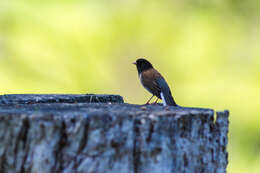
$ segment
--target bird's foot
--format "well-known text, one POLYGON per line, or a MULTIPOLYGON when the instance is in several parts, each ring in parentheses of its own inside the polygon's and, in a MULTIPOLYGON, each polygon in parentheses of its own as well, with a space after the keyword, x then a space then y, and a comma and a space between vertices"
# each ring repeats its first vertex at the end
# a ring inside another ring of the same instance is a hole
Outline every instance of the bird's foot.
POLYGON ((154 105, 157 104, 158 100, 158 97, 155 102, 151 103, 154 105))

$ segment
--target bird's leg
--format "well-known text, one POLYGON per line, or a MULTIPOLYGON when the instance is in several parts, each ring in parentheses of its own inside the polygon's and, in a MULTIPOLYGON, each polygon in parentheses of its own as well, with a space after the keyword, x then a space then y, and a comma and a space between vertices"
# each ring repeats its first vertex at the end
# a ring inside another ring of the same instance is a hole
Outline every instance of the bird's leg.
POLYGON ((157 103, 159 99, 158 97, 155 102, 152 104, 157 104, 157 103))
POLYGON ((146 104, 151 104, 149 103, 150 101, 154 96, 153 94, 152 97, 148 100, 146 104))

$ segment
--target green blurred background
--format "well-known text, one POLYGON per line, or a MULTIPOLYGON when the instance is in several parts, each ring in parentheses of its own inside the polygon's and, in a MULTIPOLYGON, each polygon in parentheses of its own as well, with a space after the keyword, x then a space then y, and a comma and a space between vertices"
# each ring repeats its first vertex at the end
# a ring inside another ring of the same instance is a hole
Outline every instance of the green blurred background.
POLYGON ((228 152, 229 150, 229 159, 228 172, 242 172, 259 173, 260 167, 260 117, 259 113, 260 83, 260 0, 250 0, 245 1, 237 0, 178 0, 145 0, 141 1, 135 0, 77 0, 44 0, 0 0, 0 94, 27 93, 104 93, 119 94, 123 96, 126 102, 141 104, 145 103, 150 96, 139 83, 136 69, 131 63, 140 57, 145 57, 150 60, 159 71, 164 75, 172 89, 173 94, 178 104, 185 106, 213 108, 217 110, 229 109, 231 113, 228 152))

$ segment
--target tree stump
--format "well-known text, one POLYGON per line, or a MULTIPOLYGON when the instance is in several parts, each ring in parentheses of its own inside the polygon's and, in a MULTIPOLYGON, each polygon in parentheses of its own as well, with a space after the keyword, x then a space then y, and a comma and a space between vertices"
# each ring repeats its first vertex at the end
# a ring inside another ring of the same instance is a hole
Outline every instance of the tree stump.
POLYGON ((149 106, 126 104, 120 96, 102 95, 92 95, 98 98, 95 102, 101 101, 104 103, 96 103, 85 98, 91 95, 5 95, 0 97, 0 173, 104 173, 204 173, 225 173, 228 161, 227 147, 228 119, 229 111, 218 112, 214 121, 214 111, 210 109, 168 107, 157 105, 149 105, 149 106))

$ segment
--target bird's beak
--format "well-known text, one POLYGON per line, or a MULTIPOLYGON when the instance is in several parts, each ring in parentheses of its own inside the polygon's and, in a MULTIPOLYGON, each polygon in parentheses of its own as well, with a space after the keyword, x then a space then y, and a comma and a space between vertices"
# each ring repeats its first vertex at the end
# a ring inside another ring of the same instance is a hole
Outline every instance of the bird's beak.
POLYGON ((136 65, 136 62, 131 63, 135 65, 136 65))

